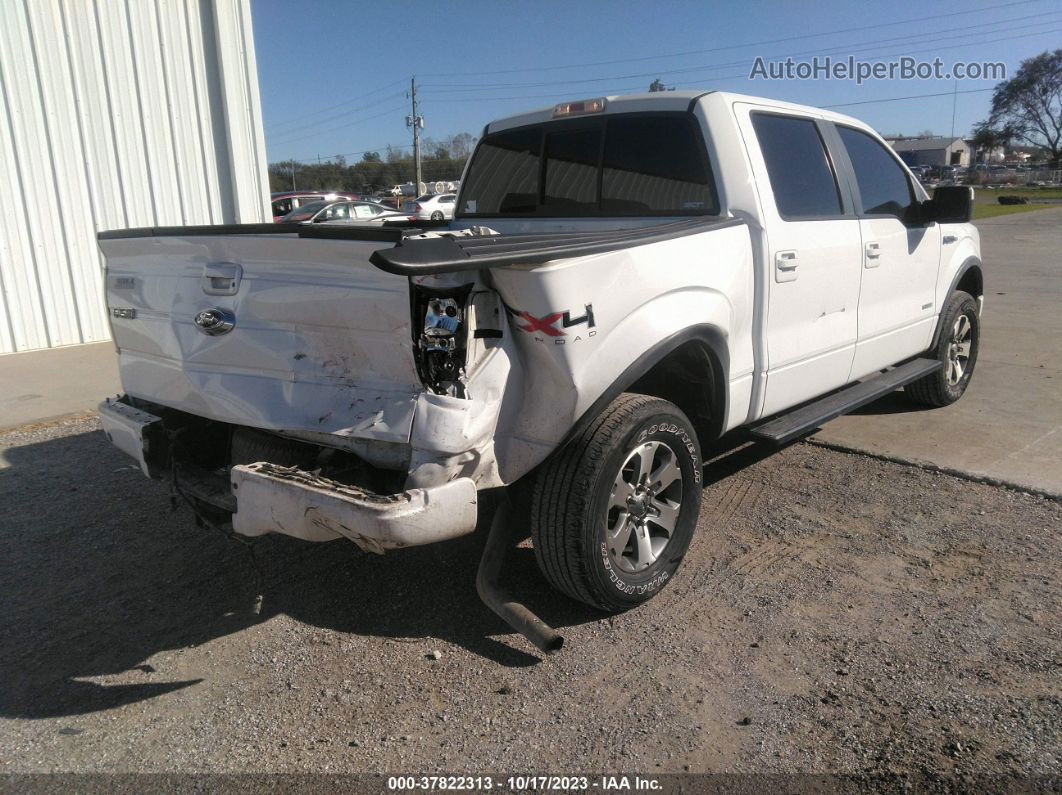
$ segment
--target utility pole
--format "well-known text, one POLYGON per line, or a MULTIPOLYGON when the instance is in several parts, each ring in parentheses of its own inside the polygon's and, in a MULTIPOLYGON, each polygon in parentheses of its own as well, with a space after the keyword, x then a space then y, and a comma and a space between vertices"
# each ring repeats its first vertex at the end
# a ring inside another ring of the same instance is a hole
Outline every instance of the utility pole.
POLYGON ((419 131, 424 127, 424 122, 423 117, 419 116, 417 110, 417 104, 415 76, 412 76, 411 84, 412 115, 407 117, 407 127, 412 127, 413 131, 414 165, 415 163, 415 193, 419 194, 422 180, 422 173, 420 143, 420 138, 419 131))
POLYGON ((291 168, 292 190, 294 193, 296 190, 295 165, 294 159, 290 160, 291 168))
POLYGON ((951 132, 950 136, 953 142, 955 136, 954 134, 955 130, 955 123, 957 100, 957 78, 954 83, 953 92, 953 108, 951 124, 951 132))

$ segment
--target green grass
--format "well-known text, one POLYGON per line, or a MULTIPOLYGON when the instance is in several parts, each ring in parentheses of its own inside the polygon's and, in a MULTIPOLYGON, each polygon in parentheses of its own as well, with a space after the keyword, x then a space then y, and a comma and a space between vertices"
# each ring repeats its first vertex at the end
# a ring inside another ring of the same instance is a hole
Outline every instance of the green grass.
POLYGON ((1005 205, 976 202, 974 206, 973 211, 973 219, 975 220, 1019 213, 1056 208, 1062 205, 1043 204, 1005 205))
POLYGON ((1006 186, 990 190, 975 186, 974 220, 1039 210, 1055 207, 1062 207, 1060 203, 1035 203, 1039 200, 1062 200, 1062 188, 1040 188, 1020 186, 1010 187, 1006 186), (1022 205, 999 205, 998 198, 1005 195, 1009 196, 1028 197, 1031 203, 1022 205))

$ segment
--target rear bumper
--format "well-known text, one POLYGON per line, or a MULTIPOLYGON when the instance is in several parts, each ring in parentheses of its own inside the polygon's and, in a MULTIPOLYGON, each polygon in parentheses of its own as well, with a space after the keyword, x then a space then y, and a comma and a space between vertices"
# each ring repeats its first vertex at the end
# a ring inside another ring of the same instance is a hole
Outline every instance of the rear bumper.
MULTIPOLYGON (((230 468, 228 480, 237 510, 232 514, 233 531, 250 537, 277 532, 312 542, 347 538, 364 550, 380 554, 387 550, 432 543, 469 534, 475 529, 478 515, 477 487, 472 479, 463 476, 438 486, 416 488, 390 495, 380 495, 303 470, 259 462, 230 468)), ((149 478, 169 474, 164 465, 168 458, 162 418, 117 400, 107 400, 98 407, 106 437, 118 448, 135 459, 149 478)))
POLYGON ((98 410, 104 432, 111 443, 137 461, 142 471, 149 477, 159 477, 159 473, 149 461, 151 455, 153 441, 159 439, 162 427, 161 418, 117 400, 108 399, 98 406, 98 410))
POLYGON ((475 529, 477 518, 477 489, 471 478, 459 478, 437 487, 411 489, 395 495, 378 495, 301 470, 261 462, 234 466, 230 473, 231 486, 237 502, 237 510, 232 519, 234 531, 243 535, 253 536, 277 532, 312 541, 347 538, 366 551, 382 554, 386 550, 432 543, 468 534, 475 529))

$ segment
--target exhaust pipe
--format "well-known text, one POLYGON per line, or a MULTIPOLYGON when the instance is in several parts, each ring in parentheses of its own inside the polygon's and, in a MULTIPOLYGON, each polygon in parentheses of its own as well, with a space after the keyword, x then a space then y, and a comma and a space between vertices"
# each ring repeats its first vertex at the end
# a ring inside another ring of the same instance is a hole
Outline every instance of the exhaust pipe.
POLYGON ((504 497, 496 510, 483 552, 476 579, 477 592, 484 603, 514 629, 526 637, 533 645, 546 654, 557 651, 563 646, 564 638, 521 603, 514 600, 499 585, 499 576, 508 552, 516 544, 508 523, 509 503, 504 497))

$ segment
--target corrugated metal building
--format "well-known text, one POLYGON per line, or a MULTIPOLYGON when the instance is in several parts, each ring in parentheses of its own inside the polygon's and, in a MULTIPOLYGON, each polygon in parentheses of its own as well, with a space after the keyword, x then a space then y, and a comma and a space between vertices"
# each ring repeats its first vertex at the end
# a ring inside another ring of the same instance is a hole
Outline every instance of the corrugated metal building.
POLYGON ((0 353, 108 339, 102 288, 101 259, 94 237, 99 230, 144 226, 268 221, 268 180, 249 0, 2 0, 0 12, 0 353))

